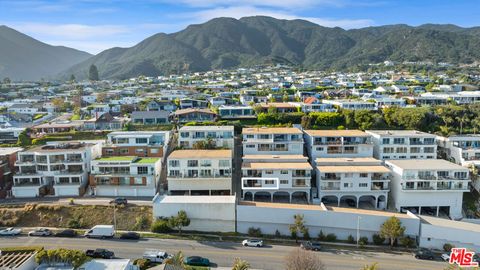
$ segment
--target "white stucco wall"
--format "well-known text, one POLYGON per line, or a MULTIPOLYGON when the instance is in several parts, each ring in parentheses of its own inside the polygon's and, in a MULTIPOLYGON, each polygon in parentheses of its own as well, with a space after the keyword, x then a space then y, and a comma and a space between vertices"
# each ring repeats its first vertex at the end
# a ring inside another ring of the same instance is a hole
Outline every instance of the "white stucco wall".
POLYGON ((463 229, 461 225, 464 222, 458 222, 458 226, 454 227, 447 227, 436 225, 422 223, 421 228, 420 246, 427 248, 443 249, 443 245, 448 242, 456 247, 468 248, 477 252, 480 252, 480 225, 471 224, 468 226, 476 226, 479 228, 478 231, 463 229))

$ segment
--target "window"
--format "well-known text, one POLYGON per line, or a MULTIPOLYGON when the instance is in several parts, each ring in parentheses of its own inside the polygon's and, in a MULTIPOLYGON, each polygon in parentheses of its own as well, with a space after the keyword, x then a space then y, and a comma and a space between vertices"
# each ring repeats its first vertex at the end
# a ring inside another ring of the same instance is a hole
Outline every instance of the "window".
POLYGON ((134 184, 137 185, 141 185, 143 184, 143 180, 142 177, 135 177, 134 180, 134 184))
POLYGON ((463 179, 467 178, 467 172, 455 172, 454 174, 455 178, 459 179, 463 179))
POLYGON ((281 174, 288 174, 288 170, 281 170, 281 174))
POLYGON ((348 188, 353 186, 352 185, 351 183, 344 183, 344 188, 348 188))
POLYGON ((169 176, 173 177, 177 177, 180 176, 180 171, 178 170, 170 170, 169 172, 169 176))
POLYGON ((114 152, 114 150, 112 149, 106 149, 105 151, 106 155, 112 155, 114 152))
POLYGON ((143 153, 144 151, 144 149, 140 148, 138 149, 136 149, 135 152, 138 153, 143 153))
POLYGON ((189 132, 181 132, 180 135, 182 138, 188 138, 189 136, 189 132))
POLYGON ((259 134, 258 137, 260 139, 269 139, 270 136, 267 134, 259 134))
POLYGON ((62 184, 68 184, 69 182, 69 178, 67 177, 60 177, 59 179, 59 183, 62 184))
POLYGON ((198 160, 188 160, 187 162, 187 166, 190 167, 198 167, 198 160))
POLYGON ((251 144, 250 145, 246 145, 246 148, 255 148, 255 145, 251 144))
POLYGON ((230 160, 219 160, 219 167, 230 167, 230 160))
POLYGON ((201 160, 200 162, 200 166, 203 167, 211 167, 212 163, 211 160, 201 160))
POLYGON ((396 152, 397 153, 407 153, 407 147, 397 147, 396 152))
POLYGON ((37 170, 40 171, 48 171, 48 166, 44 165, 37 165, 37 170))
POLYGON ((179 160, 169 160, 169 166, 172 167, 179 167, 180 165, 180 164, 179 160))
POLYGON ((389 144, 390 143, 390 139, 388 138, 383 138, 382 140, 382 144, 389 144))
POLYGON ((159 153, 159 149, 154 149, 156 148, 152 149, 149 151, 153 154, 155 154, 159 153))
POLYGON ((140 167, 137 167, 137 173, 140 174, 148 174, 148 167, 144 166, 140 167))
POLYGON ((406 182, 405 189, 413 189, 414 187, 414 182, 406 182))
POLYGON ((364 188, 368 187, 368 183, 359 183, 359 187, 364 188))
POLYGON ((246 135, 246 138, 249 139, 253 139, 254 137, 254 135, 246 135))
POLYGON ((207 138, 216 138, 217 136, 216 137, 216 132, 208 132, 207 134, 207 138))
POLYGON ((394 144, 405 144, 405 139, 403 138, 394 138, 394 144))
POLYGON ((146 144, 148 143, 148 139, 146 138, 137 138, 135 140, 137 145, 138 144, 146 144))
POLYGON ((273 171, 271 170, 267 170, 266 169, 265 174, 273 174, 273 171))
POLYGON ((129 153, 129 149, 127 148, 123 148, 121 149, 120 150, 120 154, 128 154, 129 153))
POLYGON ((436 148, 432 147, 424 147, 424 153, 434 153, 435 152, 434 149, 436 148))
POLYGON ((353 177, 353 173, 345 173, 345 178, 352 178, 353 177))
POLYGON ((265 184, 268 185, 272 185, 276 182, 273 180, 265 180, 265 184))
POLYGON ((72 177, 71 180, 72 183, 79 183, 80 182, 80 178, 78 177, 72 177))
POLYGON ((285 185, 286 185, 290 182, 287 180, 280 180, 280 184, 285 185))
POLYGON ((367 178, 368 177, 368 173, 360 173, 360 177, 363 178, 367 178))

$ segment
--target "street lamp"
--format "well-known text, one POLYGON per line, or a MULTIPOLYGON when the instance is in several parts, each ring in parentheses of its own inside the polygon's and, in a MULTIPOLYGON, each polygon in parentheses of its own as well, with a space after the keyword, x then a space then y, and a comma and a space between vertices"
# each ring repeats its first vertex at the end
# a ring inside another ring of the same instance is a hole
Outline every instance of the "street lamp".
POLYGON ((357 236, 356 243, 358 249, 359 246, 360 230, 360 223, 361 217, 359 216, 357 216, 357 236))

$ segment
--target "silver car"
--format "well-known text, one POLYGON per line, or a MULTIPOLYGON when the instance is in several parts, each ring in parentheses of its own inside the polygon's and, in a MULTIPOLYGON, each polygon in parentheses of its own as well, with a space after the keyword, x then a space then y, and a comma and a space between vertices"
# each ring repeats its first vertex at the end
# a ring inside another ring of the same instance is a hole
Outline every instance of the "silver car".
POLYGON ((0 230, 0 236, 12 236, 19 235, 22 231, 22 230, 18 228, 14 228, 12 227, 10 228, 5 228, 7 229, 0 230))
POLYGON ((242 243, 243 246, 256 247, 261 247, 265 244, 263 244, 263 240, 259 239, 245 239, 247 240, 243 240, 242 243))
POLYGON ((29 236, 50 236, 52 235, 52 231, 46 228, 38 228, 34 230, 33 230, 28 233, 29 236))

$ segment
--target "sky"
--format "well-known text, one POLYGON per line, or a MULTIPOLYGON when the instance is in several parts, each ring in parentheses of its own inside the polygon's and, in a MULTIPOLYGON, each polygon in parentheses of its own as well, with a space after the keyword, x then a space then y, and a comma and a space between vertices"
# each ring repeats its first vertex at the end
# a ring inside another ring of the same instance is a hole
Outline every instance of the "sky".
POLYGON ((179 31, 191 24, 202 23, 217 17, 228 17, 239 18, 247 16, 264 15, 284 19, 305 19, 323 26, 333 27, 337 26, 347 29, 402 23, 415 26, 427 23, 445 24, 450 23, 465 27, 480 26, 480 0, 37 0, 0 0, 0 25, 6 25, 49 44, 67 46, 95 54, 113 47, 130 47, 158 32, 171 33, 179 31))

